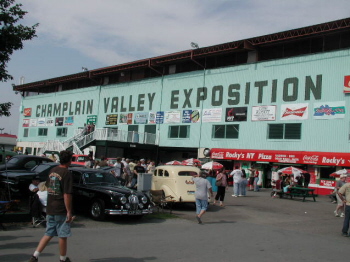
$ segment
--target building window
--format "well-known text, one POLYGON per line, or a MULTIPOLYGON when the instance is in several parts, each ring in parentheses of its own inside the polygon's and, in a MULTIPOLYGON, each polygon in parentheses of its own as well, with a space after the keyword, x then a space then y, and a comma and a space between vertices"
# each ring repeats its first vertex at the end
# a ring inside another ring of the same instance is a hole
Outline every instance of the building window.
POLYGON ((65 127, 63 128, 57 128, 56 136, 59 137, 67 137, 67 128, 65 127))
POLYGON ((237 139, 239 135, 239 125, 235 125, 237 124, 233 125, 213 125, 212 136, 213 138, 226 139, 237 139))
POLYGON ((301 124, 297 123, 292 123, 294 124, 269 124, 268 137, 270 139, 301 139, 301 124))
POLYGON ((29 133, 29 129, 27 128, 24 129, 23 137, 28 137, 29 133))
POLYGON ((156 134, 156 125, 145 125, 144 132, 145 130, 145 134, 146 133, 156 134))
POLYGON ((48 128, 39 128, 38 131, 38 136, 47 136, 48 130, 48 128))
POLYGON ((180 126, 169 126, 169 138, 189 138, 189 134, 190 126, 188 125, 182 125, 180 126))

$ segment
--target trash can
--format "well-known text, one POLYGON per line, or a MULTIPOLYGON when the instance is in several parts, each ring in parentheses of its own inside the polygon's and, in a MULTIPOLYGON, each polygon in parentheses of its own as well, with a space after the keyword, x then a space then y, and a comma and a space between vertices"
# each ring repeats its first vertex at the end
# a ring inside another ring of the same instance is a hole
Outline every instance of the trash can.
POLYGON ((142 192, 151 190, 152 178, 152 174, 145 173, 141 173, 139 174, 138 175, 137 186, 137 190, 142 192))

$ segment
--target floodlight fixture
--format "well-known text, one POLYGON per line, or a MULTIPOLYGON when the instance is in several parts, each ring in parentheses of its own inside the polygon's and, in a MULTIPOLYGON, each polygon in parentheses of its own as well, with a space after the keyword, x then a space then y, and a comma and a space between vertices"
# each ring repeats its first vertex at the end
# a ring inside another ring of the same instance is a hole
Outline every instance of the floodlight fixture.
POLYGON ((199 45, 197 43, 193 42, 191 42, 191 47, 194 48, 198 49, 199 47, 199 45))

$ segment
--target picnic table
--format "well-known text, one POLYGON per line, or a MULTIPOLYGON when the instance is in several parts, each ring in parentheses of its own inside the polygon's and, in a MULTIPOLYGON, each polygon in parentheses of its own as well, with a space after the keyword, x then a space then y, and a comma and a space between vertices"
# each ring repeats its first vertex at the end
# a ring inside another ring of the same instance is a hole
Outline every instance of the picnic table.
POLYGON ((290 196, 291 200, 293 197, 301 197, 303 198, 303 202, 305 202, 305 198, 310 197, 312 197, 315 203, 316 201, 314 193, 314 189, 309 188, 297 187, 291 187, 288 192, 284 193, 285 195, 290 196))

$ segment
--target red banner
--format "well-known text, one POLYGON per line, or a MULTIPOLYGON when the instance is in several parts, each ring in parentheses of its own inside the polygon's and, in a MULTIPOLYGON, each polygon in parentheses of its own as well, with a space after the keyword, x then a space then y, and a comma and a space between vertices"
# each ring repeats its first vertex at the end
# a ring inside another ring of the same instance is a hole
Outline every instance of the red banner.
POLYGON ((266 150, 262 150, 234 149, 223 149, 215 148, 210 150, 210 154, 212 159, 222 159, 235 160, 250 161, 273 162, 281 163, 298 164, 318 165, 335 166, 350 166, 350 153, 317 152, 297 151, 288 151, 266 150))

